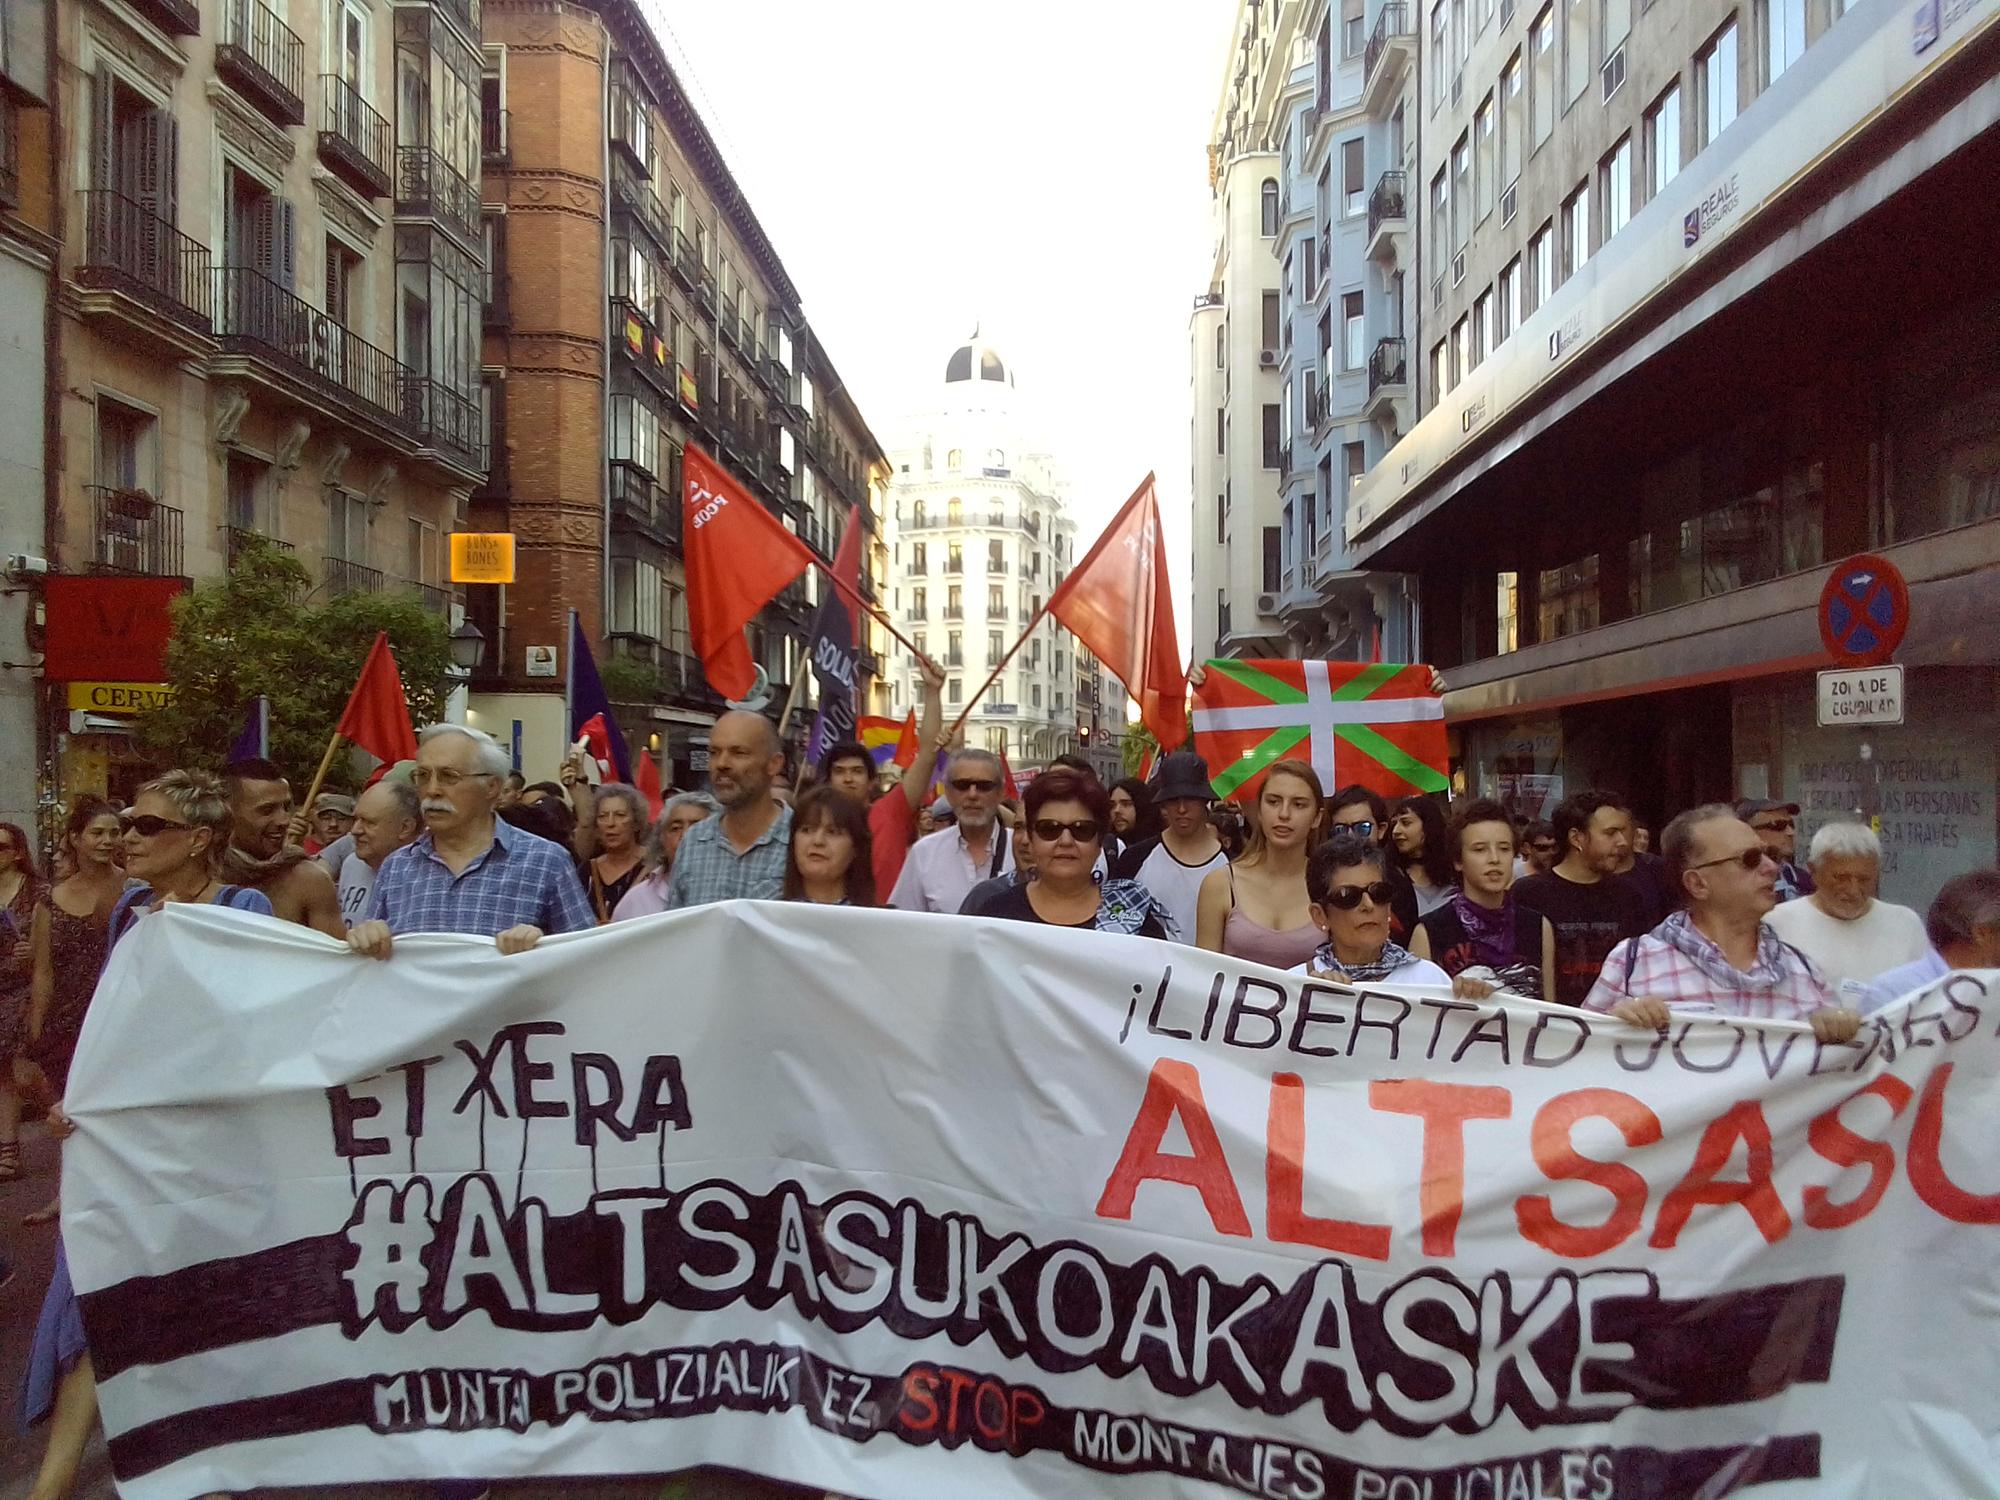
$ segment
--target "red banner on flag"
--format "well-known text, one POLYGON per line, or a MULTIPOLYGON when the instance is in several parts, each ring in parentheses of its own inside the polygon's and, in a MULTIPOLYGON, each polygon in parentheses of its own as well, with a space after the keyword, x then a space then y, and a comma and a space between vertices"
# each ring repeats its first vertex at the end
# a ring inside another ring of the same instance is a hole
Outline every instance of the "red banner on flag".
POLYGON ((783 589, 813 564, 811 550, 698 449, 688 446, 683 459, 685 563, 692 637, 710 685, 729 699, 744 699, 754 687, 755 671, 743 628, 783 589))
POLYGON ((1090 550, 1052 595, 1047 609, 1118 676, 1140 708, 1142 720, 1164 747, 1177 748, 1185 736, 1186 684, 1171 607, 1168 560, 1159 520, 1154 476, 1149 474, 1090 550))
POLYGON ((1433 694, 1431 668, 1420 665, 1278 660, 1211 660, 1195 697, 1195 745, 1211 769, 1211 781, 1218 795, 1249 805, 1270 765, 1283 758, 1304 759, 1314 764, 1328 793, 1356 783, 1389 798, 1448 789, 1448 753, 1441 700, 1433 694))
POLYGON ((386 632, 378 632, 354 689, 336 727, 336 734, 387 764, 415 758, 418 748, 400 679, 386 632))

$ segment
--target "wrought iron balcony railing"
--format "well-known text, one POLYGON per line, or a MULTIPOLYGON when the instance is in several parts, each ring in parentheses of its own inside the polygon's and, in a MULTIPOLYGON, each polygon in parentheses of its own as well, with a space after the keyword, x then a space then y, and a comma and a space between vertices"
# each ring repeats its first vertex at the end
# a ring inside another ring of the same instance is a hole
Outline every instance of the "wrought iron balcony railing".
POLYGON ((371 107, 344 78, 330 74, 321 76, 322 103, 318 147, 321 157, 352 185, 374 197, 388 197, 392 186, 393 132, 389 121, 371 107))
POLYGON ((143 204, 112 191, 100 189, 83 191, 84 237, 76 281, 83 286, 121 291, 153 307, 158 312, 206 333, 211 327, 213 303, 209 249, 174 228, 143 204))
POLYGON ((429 147, 407 146, 398 148, 395 198, 397 214, 433 218, 458 234, 467 244, 479 245, 481 232, 481 207, 479 191, 441 153, 429 147))
POLYGON ((93 563, 99 570, 167 577, 185 576, 183 514, 143 489, 115 486, 89 486, 93 511, 93 563))
POLYGON ((281 126, 305 124, 305 44, 278 13, 256 0, 221 0, 222 29, 213 59, 216 71, 281 126))

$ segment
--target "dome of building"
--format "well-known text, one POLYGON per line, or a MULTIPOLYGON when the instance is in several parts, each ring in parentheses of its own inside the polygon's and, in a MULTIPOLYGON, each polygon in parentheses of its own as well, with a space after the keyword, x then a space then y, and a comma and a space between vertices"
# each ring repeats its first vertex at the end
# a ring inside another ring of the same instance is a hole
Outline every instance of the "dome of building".
POLYGON ((975 380, 1013 386, 1013 373, 998 351, 980 338, 976 327, 968 341, 953 352, 948 361, 945 379, 946 384, 966 383, 975 380))

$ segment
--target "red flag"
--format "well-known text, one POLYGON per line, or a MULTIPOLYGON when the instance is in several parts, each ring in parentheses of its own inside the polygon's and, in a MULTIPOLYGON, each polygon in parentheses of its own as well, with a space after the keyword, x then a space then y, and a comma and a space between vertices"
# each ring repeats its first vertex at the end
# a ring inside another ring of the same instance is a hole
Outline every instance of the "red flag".
POLYGON ((851 507, 832 563, 831 580, 848 603, 853 645, 858 651, 863 641, 863 621, 867 614, 859 593, 861 549, 860 507, 851 507))
POLYGON ((642 747, 638 756, 638 766, 635 773, 637 790, 647 799, 650 819, 656 823, 661 814, 664 800, 659 762, 653 752, 642 747))
POLYGON ((584 744, 587 752, 597 764, 600 777, 610 780, 614 774, 610 734, 605 717, 602 713, 597 713, 585 720, 578 728, 578 737, 584 744))
POLYGON ((1000 760, 1002 773, 1003 793, 1006 798, 1019 800, 1020 791, 1004 747, 1000 752, 1000 760))
POLYGON ((743 628, 786 586, 813 564, 811 550, 700 451, 688 446, 683 461, 685 561, 692 637, 710 685, 729 699, 742 699, 752 691, 756 675, 743 628))
POLYGON ((1160 527, 1154 477, 1149 474, 1085 557, 1051 596, 1047 609, 1119 677, 1139 705, 1143 722, 1162 745, 1178 746, 1186 737, 1186 684, 1171 607, 1167 556, 1160 527))
POLYGON ((417 745, 395 661, 385 632, 378 632, 360 675, 336 727, 336 734, 387 764, 416 758, 417 745))
POLYGON ((1142 782, 1150 782, 1154 763, 1157 753, 1155 747, 1149 746, 1143 750, 1135 772, 1136 778, 1142 782))
POLYGON ((916 712, 912 709, 906 718, 892 758, 892 763, 906 771, 915 763, 919 748, 916 712))

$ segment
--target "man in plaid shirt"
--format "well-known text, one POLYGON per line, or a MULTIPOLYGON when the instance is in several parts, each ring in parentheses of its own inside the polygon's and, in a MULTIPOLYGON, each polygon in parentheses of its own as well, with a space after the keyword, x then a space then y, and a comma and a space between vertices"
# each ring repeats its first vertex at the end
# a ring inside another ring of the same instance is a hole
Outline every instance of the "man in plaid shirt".
POLYGON ((347 935, 351 949, 368 957, 388 958, 394 935, 421 932, 459 932, 493 937, 501 953, 526 952, 546 934, 591 929, 597 922, 566 849, 500 821, 495 812, 509 763, 507 753, 487 734, 465 726, 441 723, 421 731, 414 780, 426 830, 415 842, 391 853, 379 870, 366 915, 347 935))
POLYGON ((1634 1026, 1665 1030, 1674 1011, 1809 1022, 1821 1042, 1840 1043, 1853 1038, 1861 1022, 1857 1012, 1839 1007, 1804 955, 1779 939, 1763 919, 1777 905, 1776 866, 1757 831, 1723 804, 1708 804, 1680 814, 1665 828, 1660 842, 1670 885, 1686 903, 1650 933, 1617 944, 1583 1004, 1634 1026))

